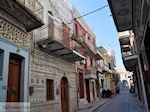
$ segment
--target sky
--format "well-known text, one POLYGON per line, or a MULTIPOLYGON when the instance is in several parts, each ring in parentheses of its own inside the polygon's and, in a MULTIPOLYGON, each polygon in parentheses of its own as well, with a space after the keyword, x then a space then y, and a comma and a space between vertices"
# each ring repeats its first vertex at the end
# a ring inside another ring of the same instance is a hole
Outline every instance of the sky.
MULTIPOLYGON (((91 28, 96 35, 97 36, 96 41, 96 45, 99 46, 104 46, 107 50, 111 49, 115 51, 116 55, 116 62, 117 66, 116 69, 120 68, 124 68, 124 66, 122 62, 122 60, 120 46, 118 38, 118 34, 110 11, 109 6, 92 14, 84 17, 84 19, 86 22, 91 28)), ((108 0, 68 0, 71 4, 75 6, 78 11, 79 11, 81 15, 84 14, 88 13, 94 10, 104 6, 108 4, 107 1, 108 0)))

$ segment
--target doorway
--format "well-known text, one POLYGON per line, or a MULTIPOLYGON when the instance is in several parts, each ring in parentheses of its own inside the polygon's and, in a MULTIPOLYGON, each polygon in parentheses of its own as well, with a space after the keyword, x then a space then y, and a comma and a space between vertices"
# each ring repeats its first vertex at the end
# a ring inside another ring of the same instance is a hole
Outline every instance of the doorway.
POLYGON ((66 77, 63 77, 61 81, 61 104, 62 112, 68 112, 68 81, 66 77))
POLYGON ((7 93, 7 102, 19 102, 20 100, 20 89, 21 85, 20 87, 21 83, 21 63, 22 59, 18 56, 14 54, 10 54, 9 65, 8 78, 7 93))
POLYGON ((94 82, 92 82, 92 86, 93 92, 93 99, 95 99, 95 93, 94 86, 94 82))
POLYGON ((89 84, 89 80, 86 79, 85 81, 86 85, 86 98, 89 103, 90 101, 90 93, 89 84))

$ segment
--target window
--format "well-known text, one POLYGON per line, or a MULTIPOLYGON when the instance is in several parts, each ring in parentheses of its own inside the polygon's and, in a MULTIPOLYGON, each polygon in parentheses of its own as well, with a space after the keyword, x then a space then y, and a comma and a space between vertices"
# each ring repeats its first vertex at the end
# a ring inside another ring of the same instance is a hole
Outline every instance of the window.
POLYGON ((111 69, 111 64, 109 62, 109 69, 111 69))
POLYGON ((47 96, 47 100, 53 100, 54 98, 54 87, 53 80, 47 79, 46 82, 47 96))
POLYGON ((93 61, 91 57, 90 58, 91 68, 93 65, 93 61))
POLYGON ((79 25, 75 24, 75 32, 78 36, 78 26, 79 25))
POLYGON ((3 60, 4 54, 3 50, 0 49, 0 78, 2 75, 3 64, 3 60))
POLYGON ((95 39, 93 39, 93 45, 95 45, 95 39))
POLYGON ((131 78, 131 76, 128 76, 128 78, 131 78))
POLYGON ((102 78, 101 81, 102 88, 104 88, 104 80, 102 78))
POLYGON ((88 35, 88 40, 90 40, 90 37, 88 35))

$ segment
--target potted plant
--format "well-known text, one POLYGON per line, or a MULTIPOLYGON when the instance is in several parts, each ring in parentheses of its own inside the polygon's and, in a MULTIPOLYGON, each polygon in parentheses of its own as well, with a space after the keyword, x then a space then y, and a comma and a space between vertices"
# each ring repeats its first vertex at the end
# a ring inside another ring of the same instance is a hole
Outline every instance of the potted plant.
POLYGON ((82 44, 84 48, 85 46, 86 48, 86 44, 87 45, 85 41, 84 40, 82 44))
POLYGON ((71 36, 72 40, 78 41, 77 40, 77 38, 75 34, 72 34, 72 38, 71 36))

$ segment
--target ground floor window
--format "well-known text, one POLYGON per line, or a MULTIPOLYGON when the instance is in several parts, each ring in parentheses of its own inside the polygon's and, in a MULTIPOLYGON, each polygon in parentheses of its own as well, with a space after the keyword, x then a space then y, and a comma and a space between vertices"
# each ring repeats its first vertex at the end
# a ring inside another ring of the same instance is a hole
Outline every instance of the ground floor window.
POLYGON ((0 49, 0 78, 2 76, 2 72, 3 64, 3 57, 4 53, 3 50, 0 49))
POLYGON ((101 79, 101 85, 103 89, 104 87, 104 81, 105 80, 101 79))
POLYGON ((46 87, 47 91, 46 89, 47 93, 47 100, 53 100, 54 98, 54 85, 53 80, 47 79, 46 82, 46 87))

